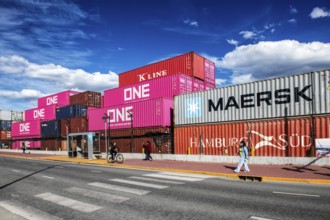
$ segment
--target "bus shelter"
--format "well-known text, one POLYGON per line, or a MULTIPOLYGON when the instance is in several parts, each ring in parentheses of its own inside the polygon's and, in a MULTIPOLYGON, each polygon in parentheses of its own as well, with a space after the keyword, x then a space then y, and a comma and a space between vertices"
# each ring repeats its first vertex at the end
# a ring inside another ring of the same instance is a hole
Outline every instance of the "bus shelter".
POLYGON ((68 134, 67 138, 67 142, 68 156, 71 157, 76 157, 78 156, 86 158, 91 159, 95 158, 95 154, 99 156, 101 154, 100 149, 100 134, 95 132, 84 132, 80 133, 72 133, 68 134))

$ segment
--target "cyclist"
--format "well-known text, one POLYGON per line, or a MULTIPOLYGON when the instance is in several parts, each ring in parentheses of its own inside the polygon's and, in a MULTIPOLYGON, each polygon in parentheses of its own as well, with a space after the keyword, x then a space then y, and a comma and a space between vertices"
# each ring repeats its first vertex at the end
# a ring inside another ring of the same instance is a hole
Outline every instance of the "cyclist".
POLYGON ((113 161, 115 159, 118 152, 120 150, 116 143, 114 142, 111 147, 110 149, 110 153, 113 161))

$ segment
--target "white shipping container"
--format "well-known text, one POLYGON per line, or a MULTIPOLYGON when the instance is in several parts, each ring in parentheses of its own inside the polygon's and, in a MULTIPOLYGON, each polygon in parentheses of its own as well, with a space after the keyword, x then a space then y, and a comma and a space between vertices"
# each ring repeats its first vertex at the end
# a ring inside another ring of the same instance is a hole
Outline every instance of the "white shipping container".
POLYGON ((25 120, 24 117, 24 112, 12 111, 11 116, 11 120, 14 121, 21 121, 25 120))
POLYGON ((0 120, 11 120, 11 115, 12 111, 8 110, 0 110, 0 120))
POLYGON ((330 113, 330 70, 324 70, 303 74, 271 79, 236 85, 193 93, 181 95, 175 97, 175 125, 180 125, 234 121, 256 119, 278 118, 296 116, 323 114, 330 113))

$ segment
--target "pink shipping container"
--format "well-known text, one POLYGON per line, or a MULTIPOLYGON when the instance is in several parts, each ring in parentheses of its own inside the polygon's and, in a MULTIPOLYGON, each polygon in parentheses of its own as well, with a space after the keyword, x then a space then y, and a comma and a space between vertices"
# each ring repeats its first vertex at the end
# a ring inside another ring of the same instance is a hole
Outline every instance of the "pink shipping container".
POLYGON ((215 63, 212 62, 208 60, 205 60, 205 76, 204 80, 207 84, 214 85, 216 84, 215 77, 215 63))
POLYGON ((52 120, 56 119, 56 111, 57 105, 50 105, 48 106, 42 107, 40 108, 36 108, 28 110, 25 111, 25 120, 28 121, 36 120, 40 119, 47 120, 52 120))
POLYGON ((41 141, 29 140, 17 140, 12 143, 12 149, 21 149, 22 143, 25 143, 25 147, 26 145, 27 150, 32 149, 41 149, 41 141))
POLYGON ((15 122, 12 123, 12 139, 14 140, 28 138, 40 138, 41 136, 41 127, 40 125, 43 120, 32 120, 34 121, 15 122))
MULTIPOLYGON (((206 58, 203 57, 193 52, 191 52, 181 55, 168 59, 148 65, 135 69, 119 74, 119 87, 127 86, 151 79, 162 77, 175 74, 180 73, 203 80, 205 79, 205 66, 206 58)), ((211 75, 212 73, 211 68, 207 68, 208 73, 206 74, 211 75)), ((208 61, 208 65, 211 62, 211 61, 208 61)), ((214 73, 215 69, 213 69, 213 75, 214 73)))
POLYGON ((159 98, 168 98, 173 99, 174 96, 180 94, 184 94, 196 91, 204 90, 204 82, 200 80, 193 78, 183 74, 176 74, 143 82, 128 86, 111 89, 104 91, 104 105, 105 107, 125 104, 140 101, 159 98))
POLYGON ((107 107, 100 109, 88 110, 88 125, 90 131, 97 131, 107 129, 110 123, 110 129, 117 129, 130 128, 132 123, 133 128, 154 127, 167 126, 171 126, 172 122, 171 117, 171 112, 173 108, 173 99, 159 98, 160 99, 155 99, 131 103, 129 104, 107 107), (109 116, 110 122, 107 119, 106 122, 101 118, 106 115, 109 116), (132 122, 130 112, 133 116, 132 122))
POLYGON ((38 99, 38 106, 39 108, 47 106, 56 104, 60 106, 65 106, 70 105, 70 96, 74 95, 79 93, 80 92, 70 90, 66 90, 68 91, 65 91, 47 96, 43 97, 38 99))
POLYGON ((235 156, 239 149, 239 142, 244 139, 251 148, 251 154, 255 156, 298 157, 315 156, 315 139, 330 138, 330 115, 323 115, 325 116, 292 118, 286 119, 266 120, 238 122, 232 123, 207 124, 184 126, 174 127, 174 134, 175 154, 187 154, 188 150, 192 154, 200 154, 201 150, 204 155, 222 155, 235 156))

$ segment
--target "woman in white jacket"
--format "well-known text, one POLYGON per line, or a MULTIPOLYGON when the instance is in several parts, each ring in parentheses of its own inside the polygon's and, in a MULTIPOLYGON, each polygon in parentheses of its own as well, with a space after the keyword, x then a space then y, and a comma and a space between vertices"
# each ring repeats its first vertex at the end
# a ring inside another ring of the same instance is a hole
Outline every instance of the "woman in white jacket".
POLYGON ((236 169, 233 171, 236 173, 240 172, 240 170, 243 164, 244 164, 244 172, 250 172, 247 162, 248 158, 248 150, 246 146, 246 143, 243 141, 241 141, 240 144, 240 151, 238 153, 240 157, 240 160, 238 164, 236 169))

